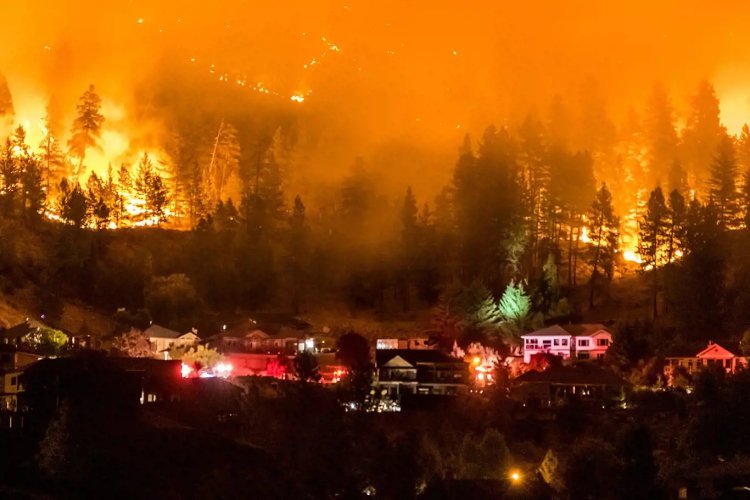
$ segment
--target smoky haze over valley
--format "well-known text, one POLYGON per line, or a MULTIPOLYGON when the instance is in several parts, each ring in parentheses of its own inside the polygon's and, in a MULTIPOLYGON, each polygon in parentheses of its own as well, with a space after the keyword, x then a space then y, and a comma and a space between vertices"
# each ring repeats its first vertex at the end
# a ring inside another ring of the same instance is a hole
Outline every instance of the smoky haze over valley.
MULTIPOLYGON (((744 56, 750 7, 742 2, 630 2, 622 6, 592 5, 588 2, 528 2, 521 6, 504 2, 481 2, 470 9, 461 9, 453 2, 274 2, 266 3, 232 0, 213 2, 100 2, 76 0, 67 4, 33 1, 4 6, 0 30, 9 34, 0 48, 0 69, 8 79, 18 121, 34 124, 43 118, 47 105, 63 136, 74 117, 76 99, 90 82, 97 85, 110 134, 123 134, 92 168, 103 171, 107 161, 132 161, 142 149, 161 150, 168 134, 163 105, 179 120, 181 110, 158 96, 196 93, 206 114, 253 116, 253 136, 272 135, 275 126, 294 124, 295 162, 293 181, 304 191, 310 181, 339 179, 360 156, 379 175, 386 191, 401 194, 408 183, 424 196, 432 196, 449 180, 457 149, 466 132, 477 138, 488 124, 516 126, 529 111, 545 122, 554 96, 558 93, 574 118, 592 92, 615 127, 621 131, 631 107, 641 113, 654 84, 659 81, 668 91, 681 126, 690 96, 703 78, 711 81, 722 104, 722 120, 736 134, 750 111, 746 81, 750 64, 744 56)), ((573 138, 591 133, 572 127, 573 138)))

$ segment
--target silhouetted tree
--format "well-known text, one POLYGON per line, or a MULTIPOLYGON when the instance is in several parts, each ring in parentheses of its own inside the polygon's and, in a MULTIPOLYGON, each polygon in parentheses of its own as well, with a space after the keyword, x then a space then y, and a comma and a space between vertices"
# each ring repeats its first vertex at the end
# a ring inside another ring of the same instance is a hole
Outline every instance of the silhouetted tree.
POLYGON ((612 279, 615 257, 618 249, 619 221, 614 212, 611 195, 605 183, 601 185, 593 202, 589 213, 590 245, 592 272, 589 288, 589 308, 594 306, 594 294, 600 266, 608 280, 612 279))
POLYGON ((98 147, 98 140, 101 134, 102 123, 106 120, 100 111, 101 107, 101 99, 95 90, 94 85, 90 85, 80 98, 77 107, 77 115, 73 123, 72 134, 68 142, 71 154, 79 160, 77 175, 81 173, 86 152, 89 148, 98 147))
POLYGON ((144 202, 145 213, 148 219, 154 221, 157 225, 167 220, 166 213, 166 208, 169 201, 169 197, 168 190, 164 183, 163 179, 155 169, 147 153, 144 153, 139 164, 137 176, 134 183, 135 191, 144 202))
POLYGON ((700 194, 705 192, 711 187, 706 185, 706 175, 712 164, 720 143, 726 139, 726 129, 721 125, 720 116, 719 101, 710 82, 704 80, 699 83, 696 94, 692 96, 684 132, 682 137, 685 162, 689 173, 695 178, 694 187, 700 194))
POLYGON ((675 128, 674 112, 667 93, 662 86, 657 84, 653 89, 648 101, 644 122, 644 135, 647 151, 647 157, 649 172, 649 184, 654 185, 666 180, 667 171, 677 157, 678 138, 675 128))
POLYGON ((294 370, 297 377, 302 383, 317 382, 320 380, 321 376, 319 372, 318 362, 313 353, 306 351, 301 351, 295 357, 293 363, 294 370))
POLYGON ((641 265, 643 270, 652 272, 652 290, 653 312, 655 318, 658 314, 657 298, 658 292, 658 271, 666 262, 665 245, 668 239, 667 230, 669 219, 669 214, 661 188, 657 187, 650 195, 646 211, 643 215, 639 224, 639 238, 638 249, 641 259, 641 265))
POLYGON ((731 138, 724 135, 717 145, 711 165, 711 173, 708 184, 711 199, 718 209, 719 223, 722 228, 734 228, 738 219, 738 196, 736 187, 737 171, 737 165, 734 152, 734 148, 731 138))
POLYGON ((83 227, 86 221, 88 210, 86 197, 79 183, 76 183, 72 188, 65 177, 60 184, 60 197, 58 203, 61 218, 67 223, 72 225, 77 228, 83 227))

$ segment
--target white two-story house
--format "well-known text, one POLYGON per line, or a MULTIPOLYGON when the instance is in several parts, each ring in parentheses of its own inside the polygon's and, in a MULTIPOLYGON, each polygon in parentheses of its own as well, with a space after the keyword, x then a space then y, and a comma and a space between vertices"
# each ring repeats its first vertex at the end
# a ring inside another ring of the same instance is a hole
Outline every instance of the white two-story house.
POLYGON ((538 330, 522 336, 524 362, 529 363, 532 355, 542 353, 547 353, 560 356, 564 359, 602 359, 612 341, 612 333, 604 325, 598 324, 555 325, 538 330))
POLYGON ((172 347, 187 347, 195 345, 200 341, 200 337, 193 331, 185 333, 181 333, 155 324, 153 324, 143 332, 148 339, 155 358, 167 360, 171 359, 169 352, 172 347))

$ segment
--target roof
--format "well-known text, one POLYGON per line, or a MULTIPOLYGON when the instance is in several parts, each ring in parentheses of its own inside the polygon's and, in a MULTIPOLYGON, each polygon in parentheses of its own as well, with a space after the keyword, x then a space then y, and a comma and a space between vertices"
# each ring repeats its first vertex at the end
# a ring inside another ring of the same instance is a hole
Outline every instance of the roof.
POLYGON ((180 337, 184 334, 177 331, 166 328, 156 324, 152 324, 149 328, 144 331, 145 335, 150 338, 176 339, 180 337))
POLYGON ((728 339, 720 339, 719 341, 709 342, 709 346, 705 341, 685 341, 675 342, 664 354, 664 358, 695 358, 707 351, 712 345, 718 345, 723 349, 731 353, 740 352, 739 346, 736 340, 728 339), (729 348, 723 347, 728 345, 729 348))
POLYGON ((299 317, 278 313, 253 313, 224 332, 226 335, 234 337, 244 337, 245 334, 256 330, 260 330, 271 336, 277 335, 283 331, 286 333, 306 334, 313 326, 299 317))
POLYGON ((608 370, 601 368, 591 363, 581 363, 573 366, 551 366, 544 371, 540 371, 532 370, 521 375, 514 380, 515 384, 534 383, 597 385, 623 386, 628 384, 623 380, 612 372, 608 370))
POLYGON ((596 323, 594 324, 575 324, 562 326, 566 331, 572 335, 577 336, 592 336, 601 331, 604 331, 611 334, 612 332, 605 325, 596 323))
POLYGON ((523 338, 527 337, 548 336, 570 336, 571 334, 562 327, 558 325, 553 325, 548 327, 541 329, 535 331, 521 336, 523 338))
POLYGON ((29 333, 31 329, 27 322, 23 322, 7 329, 0 329, 0 338, 12 340, 17 340, 23 337, 29 333))
POLYGON ((431 349, 382 349, 376 351, 376 362, 377 366, 382 366, 386 364, 394 358, 398 356, 411 365, 415 366, 419 363, 464 363, 463 360, 453 357, 439 350, 431 349))
POLYGON ((724 359, 730 359, 736 357, 733 353, 716 343, 709 342, 708 346, 703 350, 696 355, 697 358, 724 359))

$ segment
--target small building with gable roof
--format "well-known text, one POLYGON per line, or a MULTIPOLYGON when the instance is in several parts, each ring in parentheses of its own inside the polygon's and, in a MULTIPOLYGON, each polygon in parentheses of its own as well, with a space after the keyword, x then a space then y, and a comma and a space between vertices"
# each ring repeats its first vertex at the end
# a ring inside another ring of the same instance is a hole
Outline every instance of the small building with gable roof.
POLYGON ((716 343, 709 341, 707 347, 693 356, 674 356, 665 358, 667 365, 673 368, 682 368, 690 374, 696 373, 707 367, 714 366, 719 366, 728 373, 734 373, 741 368, 747 367, 748 363, 748 358, 743 356, 738 356, 727 349, 716 343))

